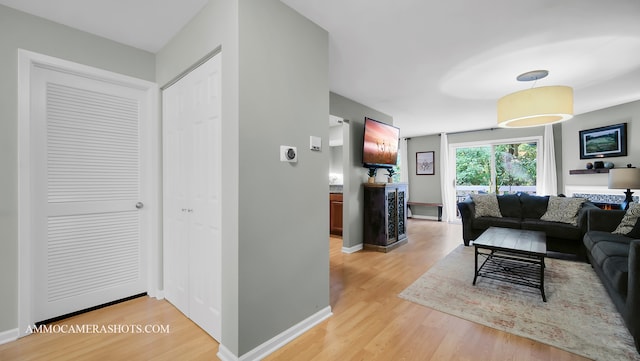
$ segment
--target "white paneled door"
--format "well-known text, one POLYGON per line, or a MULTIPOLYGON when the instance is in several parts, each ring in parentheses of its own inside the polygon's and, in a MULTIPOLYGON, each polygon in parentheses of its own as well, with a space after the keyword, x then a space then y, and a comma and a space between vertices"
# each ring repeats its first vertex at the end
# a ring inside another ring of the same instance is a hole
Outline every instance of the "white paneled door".
POLYGON ((146 253, 148 224, 144 215, 144 171, 149 155, 145 148, 145 128, 143 120, 150 118, 147 92, 142 89, 43 66, 34 66, 31 71, 30 98, 30 124, 32 202, 33 308, 33 321, 40 321, 110 302, 147 291, 146 253))
POLYGON ((164 283, 165 297, 180 310, 214 338, 220 341, 221 317, 221 237, 220 232, 221 206, 220 202, 221 184, 221 114, 220 87, 221 55, 218 54, 163 91, 163 229, 164 283))

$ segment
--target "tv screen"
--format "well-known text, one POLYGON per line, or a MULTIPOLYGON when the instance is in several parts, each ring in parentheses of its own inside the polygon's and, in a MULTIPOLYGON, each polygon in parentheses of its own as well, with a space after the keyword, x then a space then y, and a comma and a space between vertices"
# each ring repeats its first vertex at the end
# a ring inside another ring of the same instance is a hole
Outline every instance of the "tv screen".
POLYGON ((391 167, 397 164, 398 149, 399 143, 399 128, 375 120, 370 118, 365 118, 364 131, 363 158, 363 165, 366 167, 391 167))

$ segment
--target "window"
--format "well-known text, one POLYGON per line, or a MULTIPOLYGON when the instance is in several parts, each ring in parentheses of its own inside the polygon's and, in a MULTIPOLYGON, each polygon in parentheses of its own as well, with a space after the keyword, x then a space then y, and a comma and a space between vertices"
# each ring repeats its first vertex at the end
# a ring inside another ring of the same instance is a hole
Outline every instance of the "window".
POLYGON ((453 145, 455 157, 456 181, 456 193, 458 201, 463 200, 469 193, 488 193, 505 194, 521 192, 535 194, 538 175, 538 155, 541 142, 537 137, 517 140, 497 141, 478 143, 453 145))

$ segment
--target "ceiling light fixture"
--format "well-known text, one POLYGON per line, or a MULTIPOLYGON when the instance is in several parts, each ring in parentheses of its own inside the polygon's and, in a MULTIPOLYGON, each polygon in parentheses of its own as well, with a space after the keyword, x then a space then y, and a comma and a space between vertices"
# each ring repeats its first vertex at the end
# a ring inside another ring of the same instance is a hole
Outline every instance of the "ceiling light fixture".
MULTIPOLYGON (((546 86, 519 91, 509 94, 499 99, 497 105, 498 125, 501 127, 516 128, 540 126, 560 122, 573 118, 573 88, 566 86, 546 86)), ((547 70, 536 70, 520 74, 517 78, 518 81, 535 81, 545 77, 549 74, 547 70)))

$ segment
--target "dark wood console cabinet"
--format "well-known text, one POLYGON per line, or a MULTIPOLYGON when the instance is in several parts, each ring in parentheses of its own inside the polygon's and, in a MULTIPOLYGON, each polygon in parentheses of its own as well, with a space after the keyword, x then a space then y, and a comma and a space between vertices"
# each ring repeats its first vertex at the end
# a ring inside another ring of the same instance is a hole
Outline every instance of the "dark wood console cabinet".
POLYGON ((407 218, 406 214, 407 204, 407 184, 403 183, 373 183, 375 184, 364 183, 364 219, 363 240, 365 249, 373 249, 384 252, 387 252, 407 242, 407 218))

